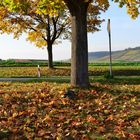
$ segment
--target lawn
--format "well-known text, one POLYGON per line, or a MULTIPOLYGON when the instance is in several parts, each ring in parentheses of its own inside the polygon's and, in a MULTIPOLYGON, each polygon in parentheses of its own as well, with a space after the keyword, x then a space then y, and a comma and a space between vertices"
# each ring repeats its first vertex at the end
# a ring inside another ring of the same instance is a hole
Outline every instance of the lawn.
MULTIPOLYGON (((0 67, 0 77, 37 77, 38 75, 38 71, 37 67, 0 67)), ((129 76, 131 75, 136 76, 140 76, 140 66, 113 66, 113 74, 119 76, 129 76)), ((40 67, 41 71, 41 77, 56 76, 70 76, 70 67, 56 67, 53 69, 47 69, 47 67, 40 67)), ((89 66, 89 75, 92 76, 100 76, 104 75, 109 72, 109 67, 107 66, 89 66)))
POLYGON ((91 77, 91 87, 87 89, 82 89, 74 88, 70 87, 69 83, 64 83, 54 79, 53 81, 47 82, 38 81, 26 82, 0 82, 0 139, 9 139, 16 140, 14 139, 27 140, 25 139, 33 140, 31 139, 40 140, 44 139, 51 140, 55 139, 58 140, 73 140, 71 139, 80 140, 121 140, 119 139, 128 140, 140 140, 140 78, 135 76, 129 77, 124 76, 113 79, 108 80, 101 76, 94 77, 91 77), (64 94, 68 89, 73 90, 76 95, 75 99, 73 100, 68 97, 64 98, 64 94))

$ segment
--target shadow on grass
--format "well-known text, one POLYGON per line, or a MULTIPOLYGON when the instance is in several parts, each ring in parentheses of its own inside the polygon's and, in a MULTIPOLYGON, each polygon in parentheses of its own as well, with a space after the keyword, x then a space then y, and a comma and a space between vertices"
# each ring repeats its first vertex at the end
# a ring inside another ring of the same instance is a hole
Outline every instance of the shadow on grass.
POLYGON ((117 84, 120 87, 125 85, 129 86, 128 87, 132 85, 132 86, 135 85, 135 86, 140 85, 140 77, 129 76, 125 77, 127 76, 123 77, 125 76, 120 76, 116 77, 112 79, 106 79, 102 77, 95 78, 91 79, 92 82, 90 83, 93 83, 93 85, 89 88, 94 89, 95 89, 95 90, 104 92, 105 91, 114 95, 122 94, 125 93, 129 94, 133 94, 136 95, 134 94, 140 95, 140 91, 135 91, 127 89, 122 91, 122 89, 114 89, 114 88, 117 84), (94 86, 94 81, 95 82, 97 82, 101 84, 100 86, 96 86, 96 83, 94 86), (110 86, 113 88, 109 88, 104 85, 110 86))
POLYGON ((126 84, 129 85, 139 85, 140 83, 140 76, 117 76, 112 79, 107 79, 102 76, 103 77, 100 76, 98 77, 92 77, 90 80, 91 84, 92 82, 95 83, 93 82, 98 82, 102 84, 108 84, 106 83, 113 85, 117 84, 122 85, 126 84))
MULTIPOLYGON (((94 83, 98 82, 102 84, 117 85, 115 84, 120 85, 140 85, 140 76, 117 76, 112 79, 107 79, 102 76, 93 76, 91 77, 90 78, 90 83, 94 83)), ((36 78, 24 81, 19 81, 17 82, 26 83, 39 83, 43 82, 58 83, 70 83, 70 78, 69 76, 65 77, 62 77, 56 76, 54 77, 38 78, 36 78)), ((12 82, 16 82, 18 81, 14 81, 12 82)), ((93 87, 88 87, 91 88, 93 87)))
POLYGON ((39 83, 44 82, 57 83, 70 83, 70 78, 68 77, 48 77, 44 78, 37 78, 25 81, 20 81, 18 82, 25 83, 39 83))

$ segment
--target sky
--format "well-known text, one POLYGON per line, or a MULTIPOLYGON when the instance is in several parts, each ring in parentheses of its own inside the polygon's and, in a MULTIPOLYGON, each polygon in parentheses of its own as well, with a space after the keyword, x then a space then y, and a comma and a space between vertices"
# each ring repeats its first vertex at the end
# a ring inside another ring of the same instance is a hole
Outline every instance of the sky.
MULTIPOLYGON (((133 48, 139 46, 140 46, 140 40, 139 36, 140 32, 140 17, 133 21, 127 13, 125 8, 121 9, 120 7, 119 9, 117 4, 111 3, 110 7, 106 12, 101 14, 101 17, 106 20, 105 21, 101 26, 101 31, 92 34, 88 34, 88 51, 90 52, 103 51, 109 51, 107 27, 107 22, 108 18, 110 18, 111 24, 112 51, 118 50, 122 50, 128 48, 133 48)), ((16 58, 23 59, 46 59, 48 58, 46 49, 41 49, 37 48, 32 44, 31 43, 26 41, 26 35, 21 36, 19 40, 17 40, 13 39, 12 35, 8 35, 4 34, 5 35, 0 35, 0 59, 9 59, 13 58, 18 59, 16 58)), ((54 60, 62 60, 67 59, 71 57, 71 43, 68 41, 64 40, 63 42, 57 45, 54 45, 53 50, 53 56, 54 60)))

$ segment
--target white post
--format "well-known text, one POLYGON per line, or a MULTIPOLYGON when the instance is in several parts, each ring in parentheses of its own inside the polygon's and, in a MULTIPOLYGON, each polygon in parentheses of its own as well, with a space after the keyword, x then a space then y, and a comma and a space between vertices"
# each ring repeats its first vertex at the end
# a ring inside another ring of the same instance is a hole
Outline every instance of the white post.
POLYGON ((38 64, 38 78, 40 78, 40 66, 38 64))
POLYGON ((109 51, 110 65, 110 77, 112 74, 112 59, 111 46, 111 34, 110 23, 110 19, 108 19, 108 23, 107 27, 109 38, 109 51))

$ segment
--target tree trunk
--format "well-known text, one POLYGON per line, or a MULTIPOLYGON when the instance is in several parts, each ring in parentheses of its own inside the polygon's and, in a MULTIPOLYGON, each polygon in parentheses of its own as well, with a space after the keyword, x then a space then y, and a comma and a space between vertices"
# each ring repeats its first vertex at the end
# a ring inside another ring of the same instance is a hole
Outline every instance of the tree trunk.
POLYGON ((53 67, 53 58, 52 45, 48 45, 47 49, 48 53, 48 68, 52 69, 53 67))
POLYGON ((72 16, 72 48, 71 65, 71 85, 73 86, 84 87, 88 87, 89 85, 88 68, 88 53, 87 36, 87 18, 86 20, 87 14, 87 8, 88 6, 84 3, 80 4, 82 5, 72 5, 72 7, 69 5, 70 12, 72 16))

